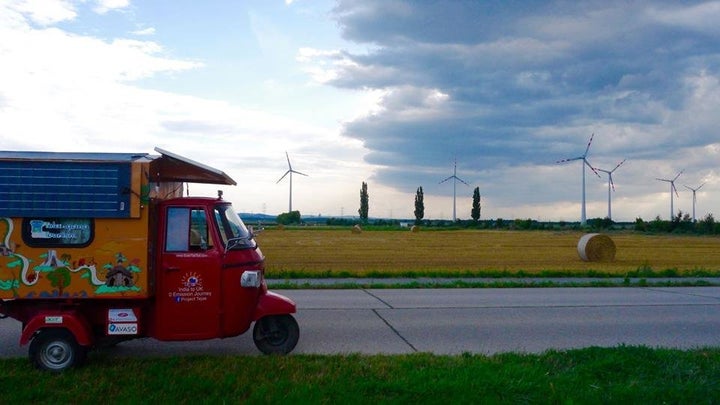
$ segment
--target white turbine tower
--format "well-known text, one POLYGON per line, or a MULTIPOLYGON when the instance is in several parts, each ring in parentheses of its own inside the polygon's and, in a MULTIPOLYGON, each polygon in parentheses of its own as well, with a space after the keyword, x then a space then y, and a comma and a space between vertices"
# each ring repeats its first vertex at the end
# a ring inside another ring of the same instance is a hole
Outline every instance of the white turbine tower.
POLYGON ((611 188, 613 192, 615 189, 613 180, 612 173, 620 167, 625 161, 624 160, 617 164, 615 168, 609 171, 603 169, 597 168, 597 170, 608 174, 608 219, 612 220, 611 203, 611 188))
POLYGON ((668 179, 664 179, 656 178, 656 180, 670 183, 670 220, 672 221, 674 214, 674 202, 673 193, 679 197, 679 195, 676 188, 674 183, 677 178, 682 174, 684 170, 681 170, 672 180, 668 179))
POLYGON ((453 222, 455 222, 457 218, 456 217, 456 188, 457 180, 464 184, 470 186, 465 181, 457 177, 457 163, 455 159, 454 166, 454 170, 453 175, 446 178, 437 184, 441 184, 449 180, 453 179, 453 222))
POLYGON ((597 172, 587 160, 586 158, 594 136, 594 134, 592 134, 588 143, 584 154, 578 157, 573 158, 569 158, 557 161, 556 163, 563 163, 578 160, 582 160, 582 193, 581 216, 581 225, 586 225, 586 205, 585 182, 585 166, 589 167, 599 178, 600 176, 597 172))
POLYGON ((702 184, 696 188, 688 187, 690 186, 685 185, 685 187, 692 191, 692 198, 693 196, 692 204, 693 208, 692 215, 692 219, 693 223, 696 222, 696 216, 695 212, 696 204, 696 192, 706 183, 702 184))
POLYGON ((288 212, 292 212, 292 177, 293 173, 299 174, 305 176, 309 175, 293 170, 288 154, 286 151, 286 156, 288 164, 288 169, 280 179, 275 183, 277 184, 285 178, 289 173, 289 208, 288 212))

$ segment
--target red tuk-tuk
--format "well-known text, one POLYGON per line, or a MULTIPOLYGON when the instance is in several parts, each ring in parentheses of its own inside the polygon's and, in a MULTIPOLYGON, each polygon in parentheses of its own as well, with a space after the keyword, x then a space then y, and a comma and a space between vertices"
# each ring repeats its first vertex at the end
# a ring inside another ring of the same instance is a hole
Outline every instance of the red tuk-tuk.
POLYGON ((253 339, 260 352, 286 354, 293 350, 299 340, 299 327, 293 316, 297 307, 290 299, 268 291, 264 278, 264 257, 252 234, 219 191, 217 198, 181 196, 184 183, 237 184, 223 172, 157 148, 160 155, 95 153, 0 152, 0 176, 5 186, 0 193, 0 314, 22 321, 21 345, 30 344, 29 355, 32 362, 41 369, 59 371, 81 364, 90 348, 147 336, 162 341, 195 340, 232 337, 246 332, 254 322, 253 339))

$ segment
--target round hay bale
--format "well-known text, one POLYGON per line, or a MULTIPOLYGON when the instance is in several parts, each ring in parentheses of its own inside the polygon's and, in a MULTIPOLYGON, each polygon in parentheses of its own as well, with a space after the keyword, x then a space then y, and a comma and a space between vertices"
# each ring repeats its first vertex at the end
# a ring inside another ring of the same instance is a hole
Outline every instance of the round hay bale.
POLYGON ((352 233, 354 234, 358 234, 362 233, 362 230, 360 226, 356 224, 352 228, 352 233))
POLYGON ((608 262, 614 260, 616 252, 616 246, 610 237, 604 234, 592 233, 583 235, 578 242, 578 254, 583 261, 598 262, 608 262))
POLYGON ((413 225, 410 229, 411 232, 416 233, 414 232, 419 232, 420 229, 419 226, 413 225))

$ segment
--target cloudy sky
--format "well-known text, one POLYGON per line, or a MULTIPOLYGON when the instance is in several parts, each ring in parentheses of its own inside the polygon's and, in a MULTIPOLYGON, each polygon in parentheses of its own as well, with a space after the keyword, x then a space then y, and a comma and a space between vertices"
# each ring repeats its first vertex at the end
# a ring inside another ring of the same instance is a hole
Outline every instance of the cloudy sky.
MULTIPOLYGON (((655 178, 676 179, 675 211, 692 212, 692 188, 697 188, 697 218, 720 213, 720 23, 720 2, 630 1, 541 1, 251 0, 247 1, 131 0, 6 0, 0 3, 0 150, 151 152, 156 146, 221 169, 239 183, 223 190, 239 211, 275 214, 288 210, 288 178, 276 184, 287 169, 286 150, 295 169, 309 176, 293 176, 293 207, 306 215, 357 215, 361 182, 368 182, 371 217, 412 218, 415 189, 424 187, 426 218, 452 218, 453 183, 447 179, 457 160, 457 176, 470 186, 457 182, 457 217, 469 219, 473 188, 480 187, 483 217, 579 221, 583 170, 580 161, 555 162, 583 155, 590 137, 594 134, 587 158, 593 166, 608 170, 627 159, 613 174, 612 214, 615 220, 666 218, 670 215, 670 185, 655 178)), ((587 218, 607 216, 608 177, 586 171, 587 218)), ((214 193, 215 186, 190 186, 191 194, 214 193)))

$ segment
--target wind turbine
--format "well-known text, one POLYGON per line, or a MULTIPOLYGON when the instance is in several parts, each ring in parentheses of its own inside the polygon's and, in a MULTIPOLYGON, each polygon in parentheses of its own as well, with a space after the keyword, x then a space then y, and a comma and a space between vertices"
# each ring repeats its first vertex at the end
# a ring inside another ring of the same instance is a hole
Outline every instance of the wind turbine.
POLYGON ((463 180, 457 177, 457 162, 455 159, 454 166, 454 170, 453 175, 446 178, 437 184, 441 184, 449 180, 453 179, 453 222, 457 221, 456 220, 456 188, 457 180, 468 186, 470 185, 463 180))
POLYGON ((693 205, 693 212, 692 217, 693 223, 696 222, 695 208, 696 206, 696 192, 706 183, 702 184, 696 188, 694 188, 690 187, 686 185, 684 186, 692 191, 693 199, 692 203, 693 205))
POLYGON ((612 177, 612 173, 620 167, 626 160, 624 160, 617 164, 615 168, 609 171, 603 169, 597 168, 597 170, 608 174, 608 180, 609 178, 608 187, 608 219, 612 220, 611 207, 611 188, 613 192, 615 189, 612 177))
POLYGON ((309 175, 293 170, 287 151, 286 152, 286 156, 288 164, 288 169, 280 179, 275 183, 277 184, 285 178, 289 173, 289 208, 288 212, 292 212, 292 177, 293 173, 299 174, 305 176, 309 175))
POLYGON ((601 176, 597 173, 596 169, 592 167, 586 158, 594 136, 594 134, 592 134, 588 143, 584 154, 578 157, 573 158, 569 158, 557 161, 556 163, 563 163, 578 160, 582 160, 582 193, 581 216, 581 225, 586 225, 586 205, 585 182, 585 166, 589 167, 599 178, 601 176))
POLYGON ((679 195, 675 186, 674 181, 682 174, 684 170, 681 170, 672 180, 668 179, 664 179, 656 178, 656 180, 662 181, 670 183, 670 220, 672 221, 674 214, 674 208, 673 191, 679 198, 679 195))

